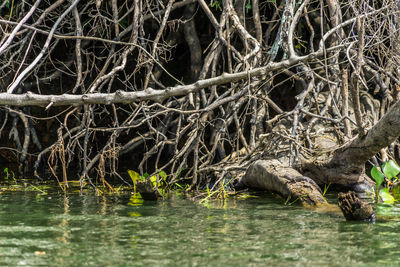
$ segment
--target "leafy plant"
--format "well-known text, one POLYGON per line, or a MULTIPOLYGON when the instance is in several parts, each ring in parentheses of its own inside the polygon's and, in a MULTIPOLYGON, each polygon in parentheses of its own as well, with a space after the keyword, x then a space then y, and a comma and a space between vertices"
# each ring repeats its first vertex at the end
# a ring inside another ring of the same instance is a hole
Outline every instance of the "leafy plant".
POLYGON ((246 6, 244 7, 246 7, 246 11, 249 12, 252 8, 252 6, 250 0, 246 2, 246 6))
POLYGON ((202 204, 203 204, 207 205, 212 196, 217 193, 217 191, 211 192, 211 191, 208 184, 206 186, 207 196, 205 198, 201 199, 199 203, 202 204))
POLYGON ((4 168, 3 173, 4 171, 5 175, 3 178, 5 180, 9 180, 11 178, 15 183, 16 181, 16 180, 14 172, 8 169, 9 168, 4 168))
POLYGON ((376 192, 379 192, 379 189, 384 180, 385 177, 383 173, 375 166, 374 165, 371 171, 371 175, 374 180, 375 180, 376 184, 376 192))
POLYGON ((158 190, 161 196, 165 196, 166 192, 167 182, 167 175, 164 171, 160 171, 160 172, 150 177, 149 173, 145 173, 142 175, 132 170, 128 170, 128 173, 133 183, 134 190, 134 194, 141 194, 137 192, 137 187, 136 189, 137 182, 145 182, 148 178, 151 184, 154 189, 158 190))
POLYGON ((45 197, 48 193, 44 190, 40 188, 40 186, 37 187, 33 185, 30 185, 30 188, 34 191, 38 192, 38 194, 36 194, 36 200, 44 200, 44 195, 45 197))
POLYGON ((383 173, 379 170, 377 166, 373 166, 371 170, 371 177, 375 180, 376 184, 376 193, 379 201, 379 197, 385 203, 390 204, 397 200, 400 200, 398 197, 400 194, 398 194, 397 190, 391 194, 389 186, 392 182, 398 180, 397 176, 400 172, 400 168, 392 159, 383 163, 382 168, 383 173), (381 186, 385 180, 385 177, 388 182, 388 186, 380 189, 381 186))
POLYGON ((395 200, 395 199, 390 193, 388 188, 383 188, 379 191, 379 195, 383 202, 389 204, 393 204, 395 200))
POLYGON ((399 200, 400 198, 400 185, 396 185, 398 186, 393 186, 391 190, 391 193, 395 199, 399 200))
POLYGON ((136 182, 141 180, 141 177, 143 176, 138 175, 140 174, 136 172, 131 170, 128 170, 128 173, 133 183, 134 189, 134 195, 136 192, 136 182))
POLYGON ((398 180, 397 176, 400 172, 400 168, 393 160, 389 160, 382 165, 382 169, 386 177, 390 180, 392 180, 394 177, 396 181, 397 180, 398 180))
POLYGON ((213 190, 210 189, 210 184, 207 184, 206 187, 207 196, 205 198, 201 199, 199 203, 201 204, 205 204, 207 206, 209 202, 209 200, 213 199, 213 198, 225 200, 228 196, 228 192, 227 191, 229 184, 232 180, 234 178, 229 179, 227 178, 223 178, 220 182, 217 188, 213 190))

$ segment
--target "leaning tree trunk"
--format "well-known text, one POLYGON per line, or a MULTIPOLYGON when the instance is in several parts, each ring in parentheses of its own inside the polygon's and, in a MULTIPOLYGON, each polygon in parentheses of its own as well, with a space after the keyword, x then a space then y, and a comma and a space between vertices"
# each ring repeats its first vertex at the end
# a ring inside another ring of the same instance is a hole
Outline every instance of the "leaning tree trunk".
POLYGON ((389 111, 371 128, 365 136, 358 137, 347 145, 335 151, 330 159, 324 162, 306 162, 302 164, 300 168, 304 174, 311 177, 316 183, 320 184, 329 183, 347 186, 359 184, 363 183, 367 179, 365 173, 365 162, 378 153, 382 149, 393 143, 400 134, 400 101, 393 105, 389 111))
POLYGON ((400 134, 400 100, 371 128, 365 136, 357 137, 347 145, 336 150, 331 156, 324 160, 303 161, 297 166, 297 170, 293 168, 286 166, 277 160, 259 160, 250 165, 245 176, 241 179, 240 184, 253 188, 263 189, 277 192, 286 198, 298 199, 302 204, 317 205, 326 203, 322 195, 321 190, 317 185, 330 184, 337 185, 362 191, 372 186, 372 182, 365 173, 365 163, 382 149, 391 144, 400 134))

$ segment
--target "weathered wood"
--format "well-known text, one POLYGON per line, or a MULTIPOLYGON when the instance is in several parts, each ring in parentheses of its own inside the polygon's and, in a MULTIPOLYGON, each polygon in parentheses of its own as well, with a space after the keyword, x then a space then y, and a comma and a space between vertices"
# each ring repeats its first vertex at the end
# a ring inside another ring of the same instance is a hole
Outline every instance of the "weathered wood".
POLYGON ((352 191, 348 191, 347 193, 339 193, 338 198, 338 204, 346 220, 354 220, 375 221, 375 214, 372 207, 368 204, 359 199, 356 194, 352 191))
POLYGON ((386 147, 395 141, 398 137, 400 133, 400 102, 396 102, 391 108, 369 131, 365 136, 358 137, 347 145, 335 151, 331 157, 324 161, 314 161, 304 162, 300 164, 299 169, 303 174, 310 177, 318 184, 328 183, 346 186, 350 186, 363 183, 372 184, 372 183, 365 173, 365 162, 378 153, 382 148, 386 147))
POLYGON ((320 188, 313 180, 308 177, 304 176, 294 169, 293 168, 284 166, 279 160, 258 160, 249 166, 245 175, 240 182, 247 187, 273 191, 278 193, 286 198, 290 197, 294 201, 298 201, 303 204, 308 205, 318 205, 327 203, 323 196, 320 188))

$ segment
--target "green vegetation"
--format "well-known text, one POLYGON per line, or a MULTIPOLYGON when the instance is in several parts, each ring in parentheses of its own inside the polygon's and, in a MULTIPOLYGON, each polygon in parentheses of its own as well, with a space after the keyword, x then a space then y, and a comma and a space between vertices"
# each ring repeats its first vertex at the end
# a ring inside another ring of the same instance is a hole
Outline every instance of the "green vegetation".
MULTIPOLYGON (((138 192, 137 188, 139 183, 140 184, 148 188, 150 187, 153 191, 158 193, 163 198, 167 197, 170 191, 178 192, 186 191, 189 187, 189 185, 182 185, 176 182, 169 184, 167 180, 168 176, 164 171, 161 171, 156 174, 151 176, 147 173, 145 173, 142 175, 132 170, 128 170, 128 173, 132 181, 133 185, 134 194, 137 198, 141 198, 140 192, 138 192)), ((175 180, 180 176, 180 171, 175 179, 175 180)))
POLYGON ((216 11, 222 11, 222 1, 220 0, 211 0, 210 5, 210 7, 215 8, 216 11))
POLYGON ((294 200, 292 202, 288 202, 291 200, 291 196, 288 196, 288 197, 285 202, 284 204, 287 206, 290 206, 297 202, 299 200, 303 198, 308 196, 308 194, 303 194, 305 195, 302 195, 298 197, 294 200))
POLYGON ((382 202, 390 204, 396 201, 400 200, 400 196, 399 192, 400 190, 398 185, 393 183, 399 181, 397 176, 400 172, 400 167, 392 160, 387 160, 382 166, 380 171, 377 166, 373 166, 371 173, 372 178, 376 181, 376 195, 378 202, 382 199, 382 202), (384 184, 387 185, 382 188, 380 187, 384 184))
POLYGON ((3 179, 8 181, 9 180, 11 179, 12 181, 16 182, 16 180, 14 172, 8 169, 9 168, 4 168, 3 172, 5 173, 5 177, 4 175, 3 179))
POLYGON ((330 188, 331 183, 327 184, 329 185, 325 184, 324 187, 323 195, 325 199, 326 197, 325 198, 327 191, 328 193, 329 186, 330 188))
MULTIPOLYGON (((0 3, 1 4, 5 3, 5 8, 8 10, 10 10, 10 6, 11 2, 10 0, 2 0, 0 3)), ((14 2, 13 0, 12 3, 14 2)))

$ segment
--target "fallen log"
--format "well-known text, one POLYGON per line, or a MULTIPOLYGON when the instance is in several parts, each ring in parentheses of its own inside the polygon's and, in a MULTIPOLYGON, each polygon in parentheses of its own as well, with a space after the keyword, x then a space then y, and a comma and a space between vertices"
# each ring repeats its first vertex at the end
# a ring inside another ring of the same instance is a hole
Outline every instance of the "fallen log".
POLYGON ((302 204, 315 206, 327 203, 322 194, 320 187, 310 178, 303 175, 293 168, 284 166, 280 161, 273 159, 271 160, 259 160, 250 165, 245 175, 240 182, 243 185, 247 187, 273 191, 278 193, 284 197, 289 198, 293 201, 298 201, 302 204))

